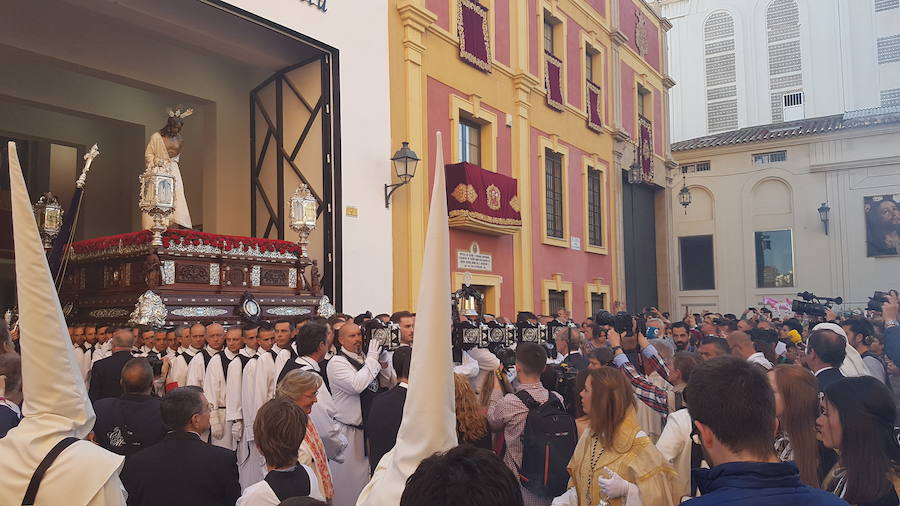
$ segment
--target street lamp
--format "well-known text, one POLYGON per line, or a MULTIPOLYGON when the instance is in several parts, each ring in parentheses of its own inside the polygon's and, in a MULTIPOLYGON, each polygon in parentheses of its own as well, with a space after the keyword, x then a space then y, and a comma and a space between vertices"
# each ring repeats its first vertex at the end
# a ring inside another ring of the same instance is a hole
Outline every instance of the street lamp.
POLYGON ((829 217, 830 208, 826 203, 822 203, 820 207, 817 209, 821 222, 823 223, 826 235, 828 235, 828 231, 829 217))
POLYGON ((689 189, 686 185, 686 174, 687 170, 686 166, 682 166, 681 170, 683 178, 683 185, 679 193, 679 203, 684 209, 686 215, 686 208, 690 205, 692 201, 692 197, 691 193, 689 189))
POLYGON ((409 148, 409 143, 403 140, 402 146, 391 158, 396 175, 402 182, 395 184, 385 185, 385 207, 389 208, 390 197, 398 188, 408 183, 410 179, 414 177, 417 165, 420 160, 415 152, 409 148))
POLYGON ((298 243, 301 247, 301 256, 308 257, 307 251, 309 243, 309 236, 316 227, 317 218, 318 202, 311 192, 306 184, 301 184, 292 195, 289 200, 290 210, 290 228, 294 231, 298 233, 299 237, 298 243))
POLYGON ((642 169, 640 165, 636 159, 629 168, 628 175, 628 184, 638 184, 643 182, 643 178, 642 169))

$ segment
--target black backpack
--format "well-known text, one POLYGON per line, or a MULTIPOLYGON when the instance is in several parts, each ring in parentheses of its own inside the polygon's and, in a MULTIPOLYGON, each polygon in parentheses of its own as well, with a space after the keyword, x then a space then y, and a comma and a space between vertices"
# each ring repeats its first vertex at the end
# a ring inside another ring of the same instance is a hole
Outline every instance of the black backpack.
POLYGON ((548 498, 556 497, 567 491, 569 478, 567 466, 573 454, 577 441, 577 432, 574 420, 554 394, 550 393, 547 402, 540 404, 526 391, 520 391, 515 394, 529 409, 521 439, 523 445, 522 462, 518 468, 519 480, 524 487, 537 496, 548 498))

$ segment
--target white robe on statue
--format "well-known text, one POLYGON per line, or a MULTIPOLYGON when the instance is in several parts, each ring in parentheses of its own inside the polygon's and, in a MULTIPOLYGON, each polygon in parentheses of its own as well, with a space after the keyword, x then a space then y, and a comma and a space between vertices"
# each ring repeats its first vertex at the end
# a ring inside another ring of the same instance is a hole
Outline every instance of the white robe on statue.
MULTIPOLYGON (((182 178, 179 166, 180 155, 170 158, 161 134, 157 131, 152 134, 145 152, 145 169, 159 162, 163 162, 175 180, 174 185, 174 197, 175 207, 173 213, 163 220, 170 224, 177 224, 187 228, 193 228, 186 200, 182 178)), ((150 229, 153 223, 153 218, 142 212, 142 229, 150 229)))

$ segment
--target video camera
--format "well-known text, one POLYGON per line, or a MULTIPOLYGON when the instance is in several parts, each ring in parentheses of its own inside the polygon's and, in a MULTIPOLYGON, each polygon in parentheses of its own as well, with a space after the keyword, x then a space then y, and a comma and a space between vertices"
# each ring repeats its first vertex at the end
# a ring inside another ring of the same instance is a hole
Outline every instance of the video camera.
POLYGON ((614 314, 604 310, 596 313, 594 320, 595 323, 602 326, 611 327, 619 334, 624 334, 632 332, 634 324, 634 317, 628 313, 622 312, 614 314))
POLYGON ((832 303, 839 305, 843 303, 843 299, 840 297, 831 298, 818 296, 808 291, 797 293, 797 296, 803 299, 802 301, 796 299, 792 301, 791 310, 795 313, 824 318, 826 314, 826 310, 832 308, 832 303))
POLYGON ((400 328, 398 324, 391 322, 385 323, 378 319, 373 319, 365 322, 363 335, 364 337, 363 349, 367 350, 370 342, 374 340, 380 344, 383 350, 389 351, 393 351, 400 347, 400 328))
POLYGON ((871 296, 865 309, 876 312, 881 312, 883 304, 888 302, 888 296, 890 292, 875 291, 872 297, 871 296))

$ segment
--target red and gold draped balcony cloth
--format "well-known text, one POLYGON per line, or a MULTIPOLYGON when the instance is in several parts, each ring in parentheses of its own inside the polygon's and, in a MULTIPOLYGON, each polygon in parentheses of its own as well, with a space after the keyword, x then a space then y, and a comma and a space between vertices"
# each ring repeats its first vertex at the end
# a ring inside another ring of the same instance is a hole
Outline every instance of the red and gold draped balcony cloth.
POLYGON ((563 112, 564 108, 562 90, 562 61, 550 53, 545 51, 545 87, 547 95, 547 102, 550 108, 563 112))
POLYGON ((513 178, 486 170, 478 166, 465 162, 446 165, 447 197, 448 201, 449 223, 451 227, 495 235, 513 234, 521 228, 520 202, 518 196, 517 180, 513 178))
POLYGON ((643 116, 639 116, 639 157, 642 170, 643 182, 653 182, 654 178, 653 169, 653 153, 652 130, 652 125, 650 121, 643 116))
POLYGON ((586 86, 587 94, 586 98, 587 110, 587 124, 588 128, 596 132, 602 132, 601 113, 601 90, 599 86, 590 80, 586 80, 586 86))
POLYGON ((474 0, 458 0, 458 18, 457 27, 459 40, 460 58, 467 63, 485 72, 490 73, 491 68, 489 18, 487 8, 474 0))

